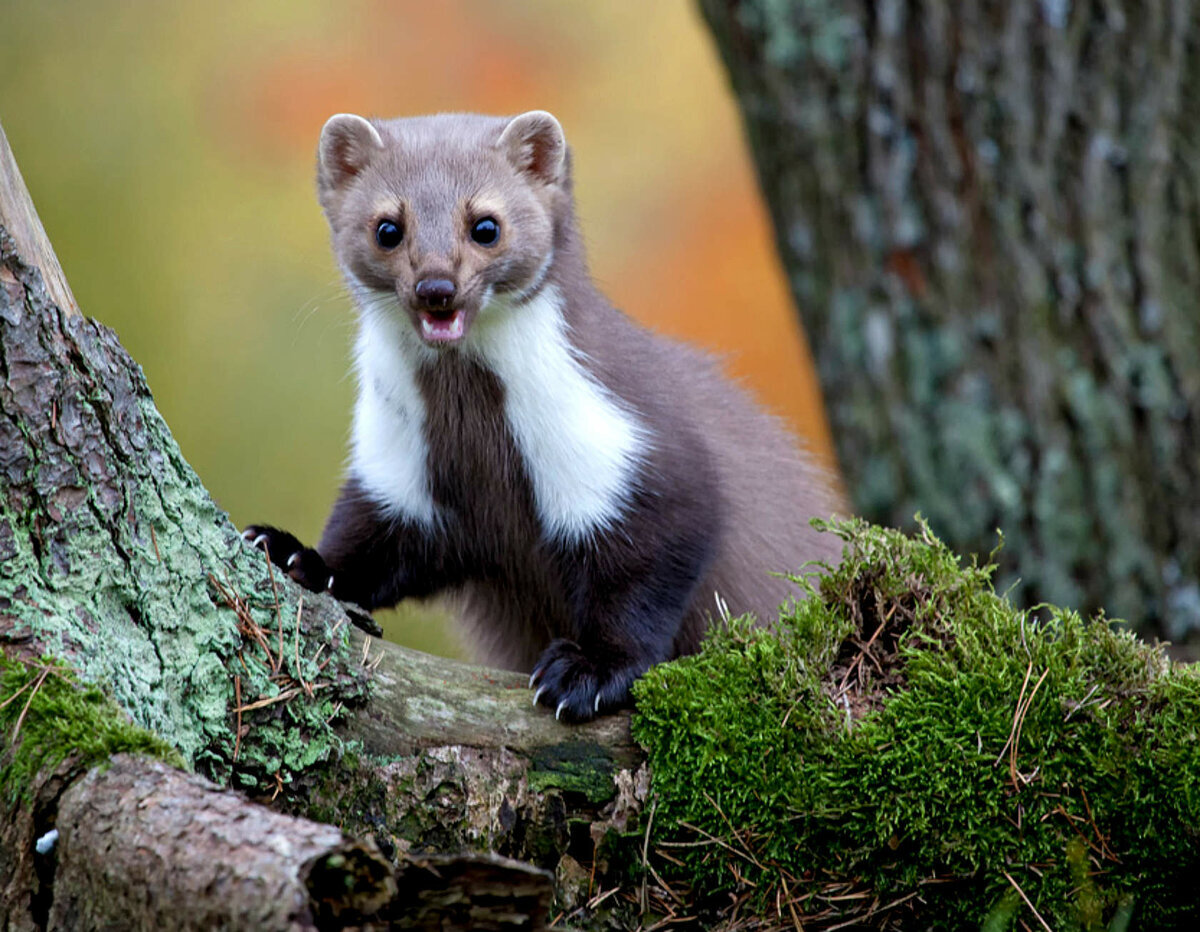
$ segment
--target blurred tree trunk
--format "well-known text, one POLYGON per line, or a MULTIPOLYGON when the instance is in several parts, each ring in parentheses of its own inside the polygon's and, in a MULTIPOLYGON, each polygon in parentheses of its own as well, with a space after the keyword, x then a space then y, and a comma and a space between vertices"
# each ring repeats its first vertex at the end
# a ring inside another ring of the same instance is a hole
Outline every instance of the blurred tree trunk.
POLYGON ((818 365, 839 458, 858 511, 873 520, 905 527, 919 510, 954 548, 987 554, 1002 530, 1001 588, 1020 578, 1020 601, 1049 600, 1108 612, 1175 639, 1200 627, 1200 155, 1198 8, 1183 1, 1072 3, 1067 0, 886 0, 882 2, 699 0, 732 77, 792 288, 818 365))

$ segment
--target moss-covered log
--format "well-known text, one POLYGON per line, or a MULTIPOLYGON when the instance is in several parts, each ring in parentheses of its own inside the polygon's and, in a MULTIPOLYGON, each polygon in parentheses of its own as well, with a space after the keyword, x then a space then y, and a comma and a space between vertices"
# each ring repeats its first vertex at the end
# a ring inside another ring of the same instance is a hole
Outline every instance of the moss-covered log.
POLYGON ((998 527, 1009 543, 1000 558, 1002 588, 1019 579, 1019 598, 1106 610, 1175 640, 1200 627, 1200 248, 1200 178, 1194 153, 1200 143, 1200 7, 1171 0, 1104 4, 1009 0, 852 1, 700 0, 737 93, 786 270, 819 368, 838 454, 858 513, 886 525, 908 526, 918 510, 958 552, 988 553, 998 527))
MULTIPOLYGON (((6 659, 99 686, 136 728, 159 737, 185 767, 295 814, 316 817, 378 844, 402 868, 420 851, 497 850, 561 871, 639 809, 646 790, 639 752, 628 736, 628 715, 572 729, 531 705, 523 678, 427 657, 350 633, 357 613, 326 596, 302 592, 244 543, 184 460, 152 400, 141 372, 109 330, 79 314, 64 287, 52 292, 42 271, 57 266, 0 132, 0 610, 0 651, 6 659)), ((16 684, 0 697, 0 708, 20 711, 1 731, 0 786, 12 859, 0 858, 0 890, 31 864, 33 837, 54 827, 67 787, 111 751, 148 749, 95 741, 84 720, 47 711, 16 684), (22 789, 37 785, 32 819, 22 789)), ((427 870, 492 889, 510 866, 478 859, 427 870)), ((52 872, 42 881, 40 915, 48 915, 59 895, 52 872)), ((0 924, 22 925, 8 899, 0 924)), ((417 910, 427 917, 436 896, 417 910)))

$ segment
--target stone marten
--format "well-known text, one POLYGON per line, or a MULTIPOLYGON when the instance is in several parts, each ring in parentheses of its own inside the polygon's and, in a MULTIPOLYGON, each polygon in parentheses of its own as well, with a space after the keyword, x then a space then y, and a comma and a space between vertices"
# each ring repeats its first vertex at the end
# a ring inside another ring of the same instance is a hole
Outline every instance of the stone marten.
POLYGON ((319 145, 318 189, 336 257, 361 313, 355 360, 358 383, 348 475, 316 550, 274 527, 252 526, 244 532, 303 585, 374 609, 410 596, 450 594, 479 660, 530 673, 535 700, 568 721, 582 721, 628 703, 630 685, 648 666, 697 650, 719 594, 733 614, 749 611, 768 621, 794 587, 772 572, 796 571, 806 560, 839 558, 836 538, 813 531, 808 519, 846 511, 830 477, 705 354, 650 332, 613 308, 591 281, 575 217, 569 155, 561 125, 549 112, 533 111, 512 118, 449 114, 383 121, 340 113, 325 123, 319 145))

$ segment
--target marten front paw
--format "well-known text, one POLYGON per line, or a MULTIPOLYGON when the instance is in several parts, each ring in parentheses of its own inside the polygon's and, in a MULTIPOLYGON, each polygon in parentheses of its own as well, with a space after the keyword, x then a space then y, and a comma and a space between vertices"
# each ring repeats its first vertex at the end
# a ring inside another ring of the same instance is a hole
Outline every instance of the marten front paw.
POLYGON ((256 548, 264 550, 275 565, 285 570, 292 579, 303 587, 316 592, 331 591, 334 584, 334 576, 316 549, 307 548, 292 534, 270 526, 252 525, 243 530, 242 537, 256 548))
POLYGON ((628 704, 630 697, 629 688, 634 678, 627 667, 615 670, 605 668, 588 657, 576 643, 565 639, 556 639, 542 654, 530 678, 530 688, 536 689, 533 702, 555 710, 556 718, 571 722, 585 722, 604 712, 612 711, 628 704))

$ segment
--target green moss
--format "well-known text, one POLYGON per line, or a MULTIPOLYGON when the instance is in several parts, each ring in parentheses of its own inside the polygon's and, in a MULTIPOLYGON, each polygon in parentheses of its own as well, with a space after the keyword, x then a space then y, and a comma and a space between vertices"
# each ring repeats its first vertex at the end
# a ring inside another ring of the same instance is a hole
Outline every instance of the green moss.
POLYGON ((700 841, 697 847, 671 849, 696 889, 718 893, 750 883, 762 909, 791 898, 801 917, 827 909, 861 920, 876 895, 881 905, 918 893, 879 921, 919 909, 925 928, 1012 928, 1017 919, 1037 925, 1014 889, 1018 885, 1054 929, 1097 928, 1132 921, 1137 928, 1180 926, 1200 905, 1191 876, 1200 865, 1200 678, 1192 668, 1170 666, 1161 652, 1102 620, 1088 624, 1073 612, 1052 607, 1035 614, 1018 611, 991 589, 991 567, 963 566, 924 526, 915 539, 857 521, 830 527, 847 541, 845 561, 810 585, 810 597, 785 607, 777 630, 766 632, 739 618, 713 632, 700 654, 652 669, 636 686, 635 736, 648 748, 659 806, 654 828, 658 841, 700 841), (852 900, 803 899, 835 889, 869 894, 852 900))
POLYGON ((560 744, 539 749, 534 755, 527 777, 530 790, 541 793, 553 788, 582 795, 590 802, 602 804, 613 797, 612 771, 613 763, 610 754, 595 745, 584 742, 564 742, 560 744))
POLYGON ((76 758, 82 770, 107 761, 118 752, 152 756, 179 768, 185 764, 178 752, 151 732, 133 725, 112 699, 95 686, 81 686, 68 668, 48 660, 36 665, 11 660, 0 654, 0 731, 5 749, 0 758, 0 793, 7 802, 28 801, 34 777, 43 770, 55 768, 68 757, 76 758))

